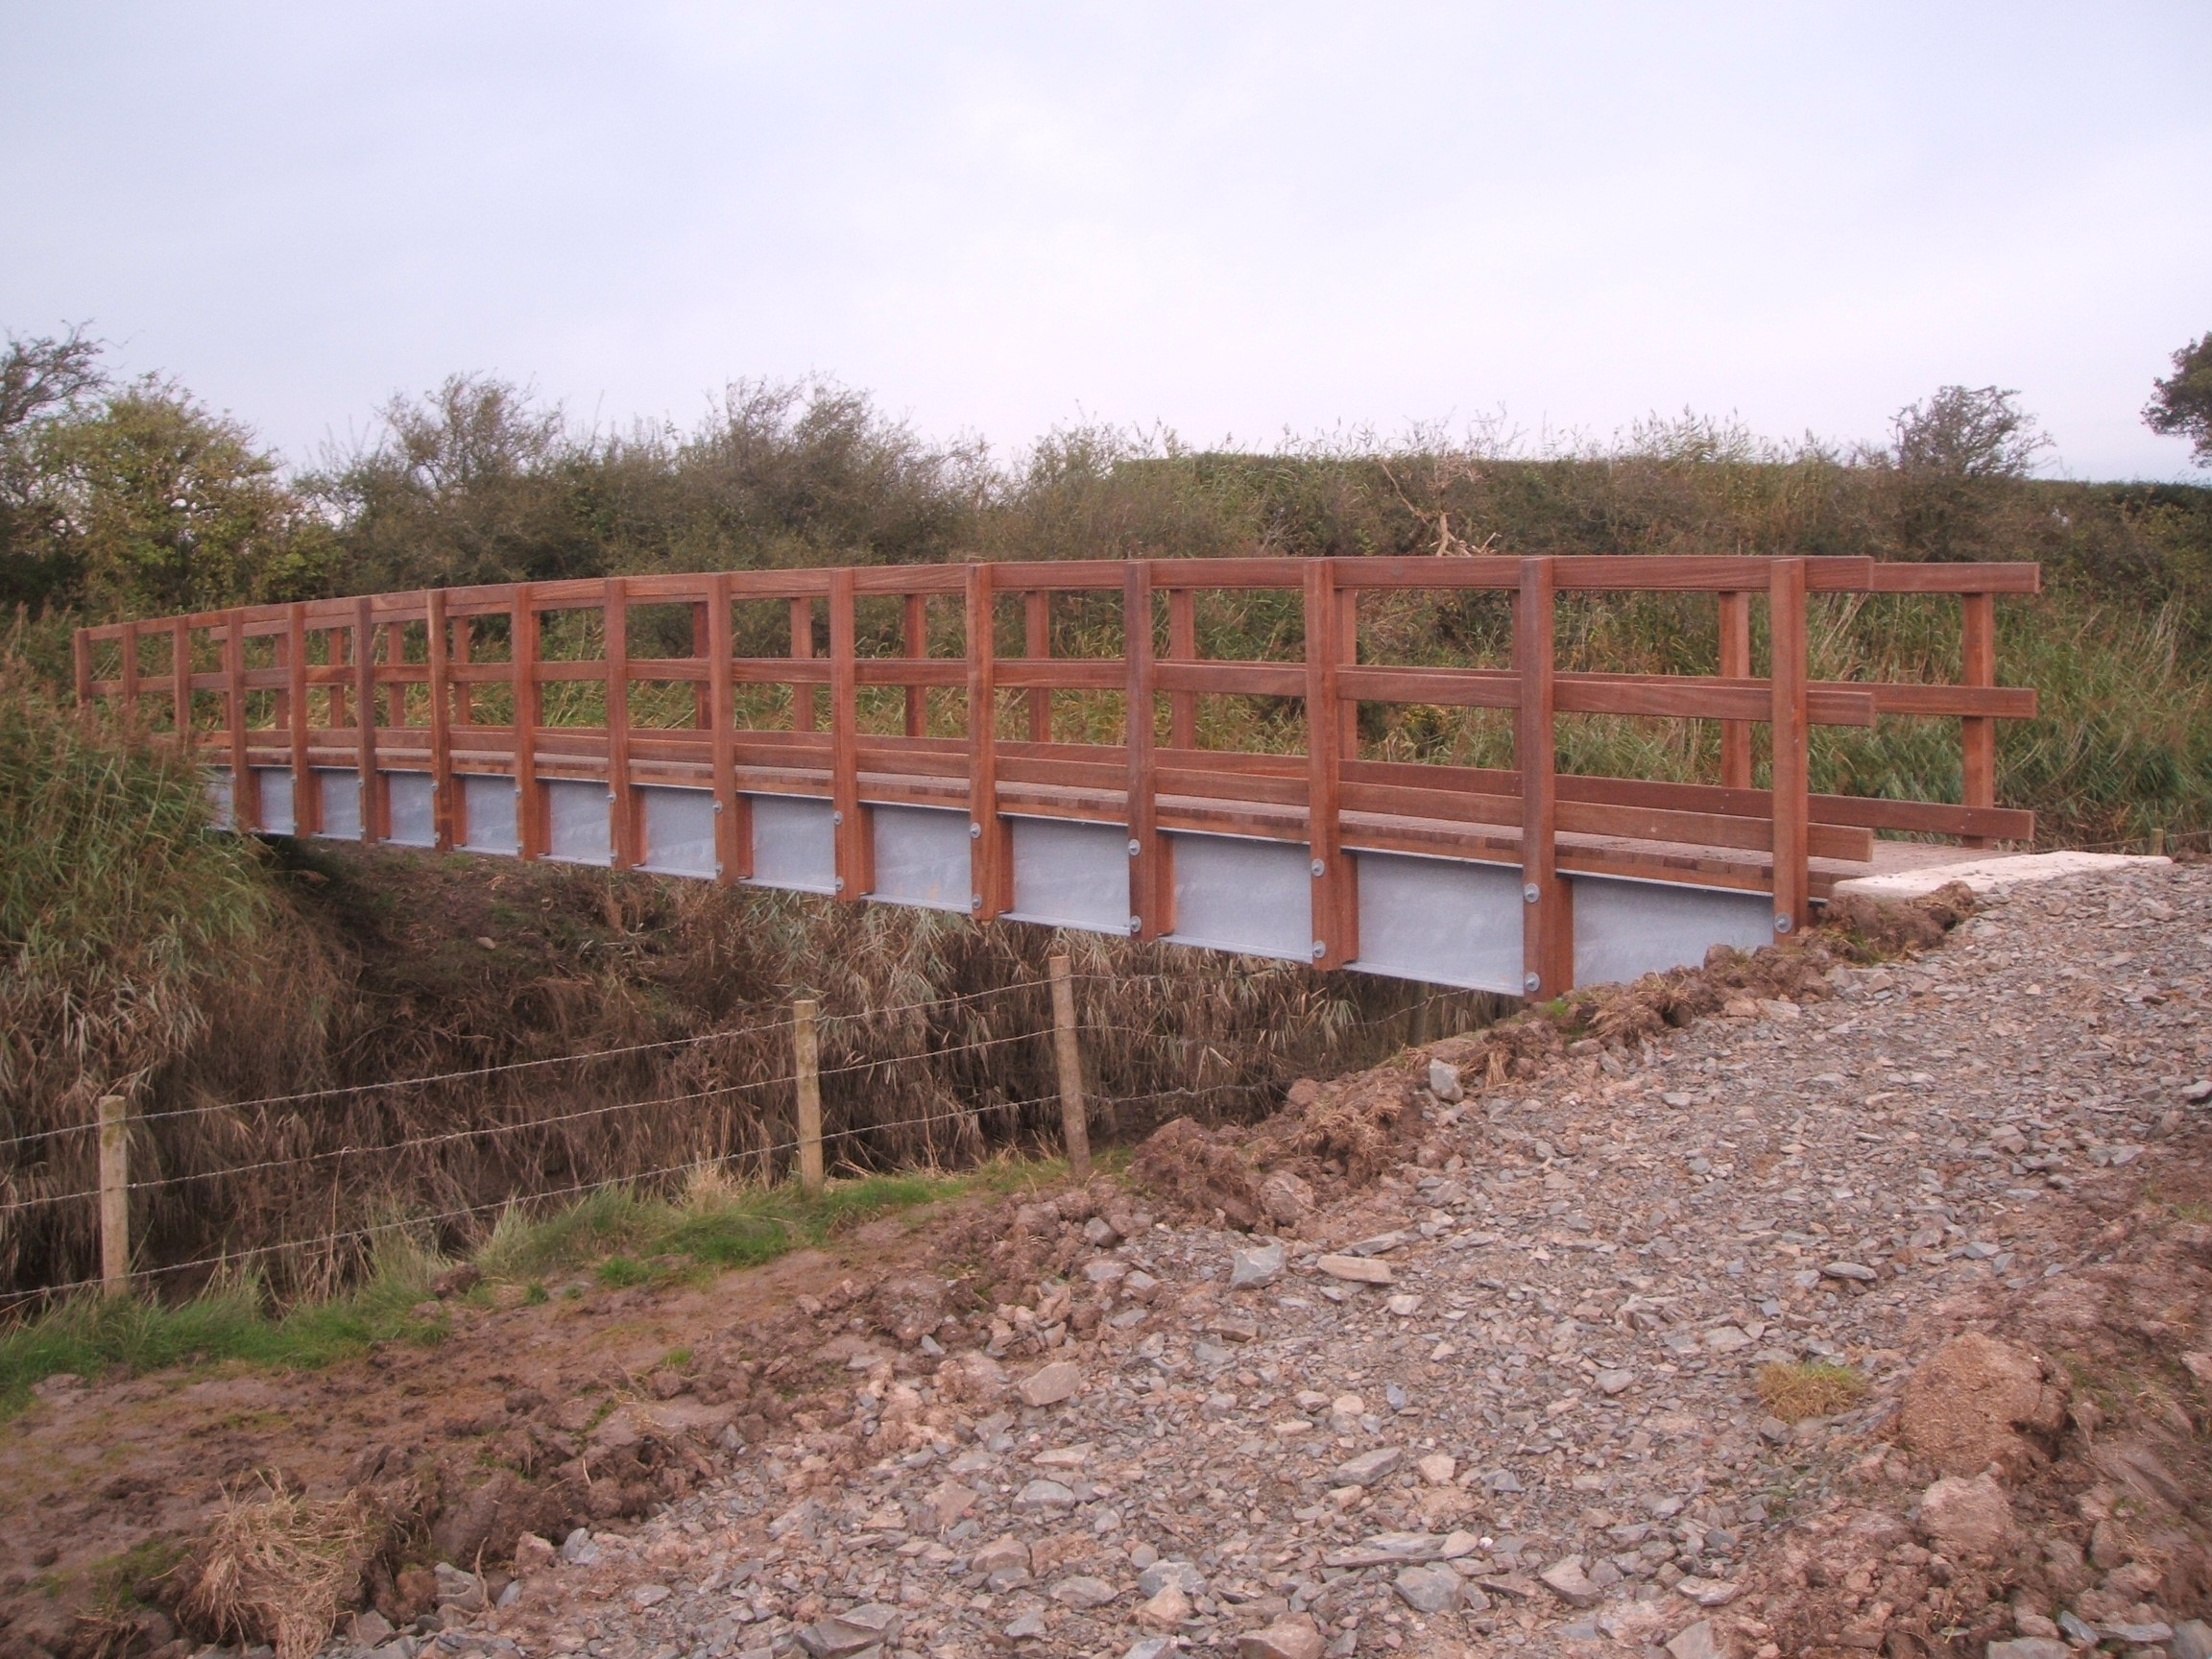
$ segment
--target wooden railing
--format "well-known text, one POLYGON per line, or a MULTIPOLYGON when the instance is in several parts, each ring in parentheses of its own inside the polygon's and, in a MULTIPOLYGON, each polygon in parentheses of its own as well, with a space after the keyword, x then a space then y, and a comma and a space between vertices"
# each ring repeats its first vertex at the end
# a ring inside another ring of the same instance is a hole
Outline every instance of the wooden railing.
POLYGON ((712 790, 719 878, 749 878, 751 804, 779 794, 827 798, 834 808, 836 890, 854 900, 873 888, 863 804, 964 807, 971 823, 974 913, 987 920, 1010 907, 1009 816, 1126 825, 1132 934, 1153 938, 1173 927, 1166 831, 1192 830, 1304 843, 1310 849, 1315 960, 1331 967, 1355 956, 1358 905, 1344 847, 1420 853, 1520 867, 1528 984, 1571 982, 1570 872, 1771 893, 1777 931, 1801 926, 1833 880, 1868 861, 1876 830, 1958 836, 1971 845, 2032 837, 2032 815, 1995 805, 1994 721, 2034 713, 2035 693, 1995 685, 1993 595, 2037 590, 2037 565, 1889 564, 1848 558, 1565 556, 997 563, 629 577, 453 589, 240 609, 80 630, 75 645, 80 698, 117 698, 134 719, 165 718, 229 771, 235 823, 263 829, 255 769, 289 769, 297 832, 316 831, 315 768, 357 771, 362 836, 386 837, 388 778, 428 774, 439 847, 465 840, 457 774, 514 777, 519 855, 547 854, 547 781, 603 781, 612 804, 611 862, 641 862, 639 788, 666 784, 712 790), (1809 593, 1953 594, 1961 598, 1963 685, 1820 683, 1807 677, 1809 593), (1552 635, 1557 596, 1644 589, 1717 595, 1720 672, 1714 676, 1558 672, 1552 635), (1811 793, 1807 737, 1813 725, 1867 726, 1880 714, 1958 718, 1963 750, 1962 803, 1908 802, 1811 793), (1395 664, 1362 659, 1360 603, 1366 594, 1472 590, 1511 595, 1514 646, 1509 669, 1395 664), (1556 717, 1579 713, 1713 719, 1723 725, 1718 784, 1564 775, 1556 771, 1556 717), (1513 710, 1515 770, 1360 758, 1357 716, 1363 702, 1513 710), (1197 651, 1196 595, 1223 589, 1278 589, 1302 596, 1304 661, 1210 661, 1197 651), (1309 713, 1304 755, 1202 749, 1198 699, 1220 694, 1300 700, 1309 713), (1053 594, 1119 594, 1125 644, 1119 657, 1051 657, 1053 594), (1119 720, 1119 741, 1054 741, 1054 699, 1102 695, 1151 717, 1119 720), (734 606, 789 605, 786 654, 735 656, 734 606), (633 653, 632 608, 687 607, 685 655, 633 653), (856 649, 856 607, 898 600, 897 656, 856 649), (547 693, 573 681, 604 687, 596 724, 548 722, 547 693), (862 693, 882 686, 904 692, 899 730, 863 730, 862 693), (746 687, 788 688, 777 726, 739 723, 746 687), (993 620, 1001 597, 1020 596, 1023 655, 998 654, 993 620), (1771 675, 1752 675, 1752 602, 1767 605, 1771 675), (1770 728, 1770 788, 1753 787, 1753 728, 1770 728), (649 687, 659 721, 692 688, 677 726, 633 719, 649 687), (564 641, 590 640, 595 656, 546 657, 549 624, 564 641), (479 719, 490 687, 513 703, 497 721, 479 719), (817 654, 817 610, 827 610, 827 655, 817 654))

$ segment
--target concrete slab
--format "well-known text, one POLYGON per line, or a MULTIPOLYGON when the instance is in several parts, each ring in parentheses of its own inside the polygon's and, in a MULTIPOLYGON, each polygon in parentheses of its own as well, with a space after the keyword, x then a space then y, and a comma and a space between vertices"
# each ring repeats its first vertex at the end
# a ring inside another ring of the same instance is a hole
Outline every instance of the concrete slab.
POLYGON ((1986 893, 2020 884, 2047 881, 2077 875, 2136 867, 2170 865, 2168 857, 2074 852, 2056 852, 2038 854, 1996 854, 1966 860, 1887 872, 1838 881, 1834 892, 1888 901, 1922 897, 1952 881, 1963 881, 1976 893, 1986 893))

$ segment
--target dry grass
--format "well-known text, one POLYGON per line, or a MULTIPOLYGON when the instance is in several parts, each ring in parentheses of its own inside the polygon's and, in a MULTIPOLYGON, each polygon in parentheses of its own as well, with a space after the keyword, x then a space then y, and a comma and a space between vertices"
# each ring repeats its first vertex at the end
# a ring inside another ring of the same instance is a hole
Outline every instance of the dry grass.
POLYGON ((1866 1394, 1869 1384, 1863 1376, 1847 1366, 1825 1361, 1773 1362, 1762 1367, 1755 1381, 1759 1397, 1773 1416, 1792 1424, 1808 1419, 1832 1416, 1852 1407, 1866 1394))
POLYGON ((191 1582, 179 1607, 190 1624, 244 1647, 260 1641, 274 1645, 278 1659, 310 1659, 327 1638, 341 1611, 358 1600, 363 1571, 383 1541, 386 1520, 357 1494, 334 1501, 316 1501, 280 1486, 265 1484, 251 1493, 227 1493, 226 1503, 190 1566, 191 1582))

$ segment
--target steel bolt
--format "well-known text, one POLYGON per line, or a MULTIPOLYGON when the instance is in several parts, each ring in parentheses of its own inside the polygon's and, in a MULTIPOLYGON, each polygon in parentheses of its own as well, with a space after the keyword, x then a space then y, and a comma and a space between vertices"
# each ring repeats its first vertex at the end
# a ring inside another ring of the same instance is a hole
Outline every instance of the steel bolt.
POLYGON ((1786 913, 1776 913, 1773 919, 1773 927, 1776 935, 1788 935, 1793 930, 1793 919, 1786 913))
POLYGON ((1540 902, 1541 894, 1539 887, 1532 883, 1524 886, 1523 897, 1526 902, 1533 904, 1540 902))
POLYGON ((1311 955, 1314 960, 1321 960, 1327 953, 1326 942, 1314 941, 1311 947, 1311 955))
POLYGON ((1325 862, 1319 859, 1314 859, 1310 866, 1311 876, 1316 878, 1324 878, 1326 871, 1325 862))
POLYGON ((979 823, 971 822, 968 832, 972 840, 980 838, 983 830, 979 823))
POLYGON ((832 810, 832 827, 840 827, 844 822, 844 815, 841 810, 832 810))
POLYGON ((1138 916, 1133 915, 1129 918, 1128 926, 1128 932, 1133 936, 1142 930, 1142 919, 1138 916))
POLYGON ((981 895, 972 895, 971 902, 971 911, 979 912, 982 907, 983 901, 981 895))
POLYGON ((1135 839, 1130 839, 1127 844, 1127 855, 1133 858, 1139 856, 1141 852, 1141 846, 1139 841, 1135 839))
POLYGON ((1534 973, 1528 973, 1524 975, 1524 986, 1527 991, 1532 993, 1540 989, 1541 983, 1541 976, 1534 973))

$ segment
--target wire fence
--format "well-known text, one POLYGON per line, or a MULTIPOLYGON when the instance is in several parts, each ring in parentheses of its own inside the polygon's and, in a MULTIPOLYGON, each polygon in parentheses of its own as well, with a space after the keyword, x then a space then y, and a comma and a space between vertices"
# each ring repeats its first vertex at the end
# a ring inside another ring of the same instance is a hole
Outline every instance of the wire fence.
MULTIPOLYGON (((1110 1123, 1146 1108, 1262 1107, 1286 1082, 1267 1032, 1193 1034, 1112 1017, 1135 988, 1188 989, 1175 974, 1069 974, 1067 978, 1112 992, 1073 1033, 1086 1047, 1117 1042, 1142 1046, 1158 1068, 1191 1080, 1109 1090, 1062 1072, 1058 1092, 1001 1094, 1006 1049, 1050 1043, 1060 1015, 975 1034, 944 1031, 950 1018, 1014 995, 1037 999, 1047 985, 1030 978, 944 998, 833 1014, 760 1009, 752 1021, 685 1037, 251 1098, 131 1114, 111 1095, 92 1119, 0 1140, 18 1164, 0 1172, 0 1239, 42 1214, 68 1213, 81 1237, 93 1214, 104 1271, 52 1274, 0 1292, 0 1311, 97 1287, 111 1291, 291 1256, 361 1262, 378 1238, 397 1232, 436 1233, 516 1208, 536 1209, 619 1187, 643 1187, 705 1169, 736 1170, 749 1180, 774 1182, 824 1165, 859 1173, 886 1168, 883 1153, 921 1136, 926 1163, 1022 1142, 1048 1143, 1033 1115, 1059 1104, 1067 1136, 1095 1114, 1110 1123), (147 1239, 131 1238, 132 1220, 162 1206, 195 1208, 274 1178, 291 1193, 327 1191, 324 1224, 251 1242, 257 1217, 212 1231, 215 1241, 168 1261, 141 1262, 147 1239), (758 1074, 579 1103, 550 1086, 566 1069, 675 1056, 732 1042, 779 1044, 791 1063, 758 1074), (868 1079, 963 1059, 982 1069, 966 1091, 941 1089, 922 1109, 893 1116, 855 1112, 828 1126, 799 1103, 826 1083, 863 1091, 868 1079), (327 1115, 407 1093, 461 1092, 455 1110, 482 1112, 488 1086, 504 1081, 527 1086, 515 1114, 388 1137, 373 1133, 381 1119, 346 1123, 327 1115), (158 1167, 161 1132, 219 1114, 258 1141, 351 1129, 340 1142, 279 1153, 266 1149, 190 1167, 158 1167), (98 1180, 49 1192, 21 1191, 22 1154, 70 1136, 99 1136, 98 1180), (561 1181, 573 1160, 564 1136, 610 1124, 647 1157, 614 1172, 561 1181), (820 1062, 801 1024, 856 1041, 911 1016, 923 1017, 896 1046, 820 1062), (485 1150, 496 1194, 441 1203, 421 1197, 467 1184, 435 1160, 461 1147, 485 1150), (412 1167, 421 1177, 416 1201, 367 1214, 359 1190, 412 1167), (750 1114, 741 1121, 712 1114, 740 1101, 750 1114), (934 1138, 954 1125, 950 1146, 934 1138)), ((1468 1005, 1477 993, 1439 988, 1382 1014, 1357 1018, 1347 1003, 1326 1022, 1340 1051, 1386 1026, 1419 1027, 1433 1008, 1468 1005)))

